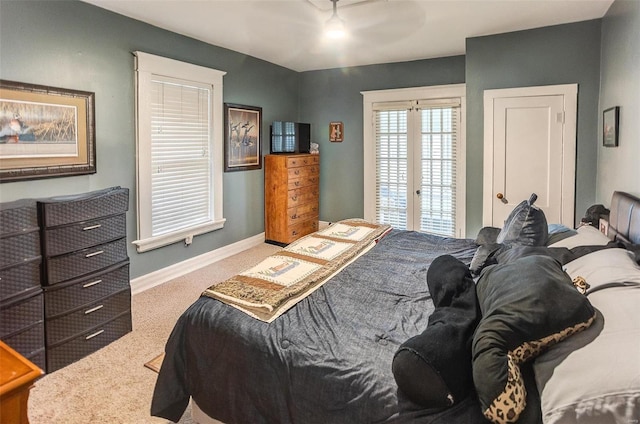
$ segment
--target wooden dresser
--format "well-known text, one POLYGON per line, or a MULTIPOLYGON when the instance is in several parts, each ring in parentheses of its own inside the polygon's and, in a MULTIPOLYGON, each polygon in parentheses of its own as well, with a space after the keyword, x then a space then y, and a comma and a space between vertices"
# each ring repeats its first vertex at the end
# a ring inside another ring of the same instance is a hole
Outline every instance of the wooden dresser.
POLYGON ((27 411, 29 392, 36 379, 42 375, 43 371, 6 344, 0 341, 0 419, 3 424, 29 424, 27 411))
POLYGON ((283 245, 289 244, 301 237, 318 230, 319 202, 319 154, 278 154, 265 156, 265 238, 268 243, 283 245))

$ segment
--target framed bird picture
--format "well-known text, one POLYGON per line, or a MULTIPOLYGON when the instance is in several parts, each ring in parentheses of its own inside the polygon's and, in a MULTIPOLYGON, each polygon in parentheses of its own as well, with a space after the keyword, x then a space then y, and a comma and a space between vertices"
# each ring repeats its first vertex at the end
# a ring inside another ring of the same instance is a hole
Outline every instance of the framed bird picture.
POLYGON ((96 173, 96 163, 94 93, 4 80, 0 80, 0 183, 51 177, 58 177, 96 173))
POLYGON ((224 155, 225 172, 261 169, 262 165, 261 145, 262 123, 262 108, 260 107, 242 105, 225 103, 224 107, 225 127, 224 155))

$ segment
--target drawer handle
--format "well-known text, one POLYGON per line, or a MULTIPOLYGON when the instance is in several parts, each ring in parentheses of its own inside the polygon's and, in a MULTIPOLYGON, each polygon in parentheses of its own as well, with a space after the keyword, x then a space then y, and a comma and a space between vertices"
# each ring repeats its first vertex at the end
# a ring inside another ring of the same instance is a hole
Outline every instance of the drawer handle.
POLYGON ((296 186, 300 186, 300 181, 295 181, 294 184, 296 186))
POLYGON ((87 231, 99 228, 103 225, 100 224, 96 224, 96 225, 89 226, 82 229, 83 231, 87 231))
POLYGON ((85 315, 87 315, 98 310, 102 309, 104 306, 105 305, 100 305, 93 308, 89 309, 84 312, 85 315))
POLYGON ((291 198, 292 201, 297 201, 297 196, 294 196, 292 197, 291 198))
POLYGON ((294 236, 298 234, 299 233, 295 230, 293 231, 292 232, 293 237, 294 236))
POLYGON ((105 330, 100 330, 96 332, 85 337, 85 340, 89 340, 105 332, 103 331, 105 330))
POLYGON ((290 218, 293 220, 297 219, 298 218, 297 214, 292 214, 290 218))
POLYGON ((102 280, 97 280, 90 283, 85 284, 84 283, 83 288, 87 288, 98 284, 102 282, 102 280))
POLYGON ((300 170, 295 170, 294 173, 295 175, 299 175, 300 174, 300 170))
POLYGON ((85 255, 85 258, 88 258, 96 256, 104 253, 104 251, 102 250, 101 250, 88 254, 85 255))

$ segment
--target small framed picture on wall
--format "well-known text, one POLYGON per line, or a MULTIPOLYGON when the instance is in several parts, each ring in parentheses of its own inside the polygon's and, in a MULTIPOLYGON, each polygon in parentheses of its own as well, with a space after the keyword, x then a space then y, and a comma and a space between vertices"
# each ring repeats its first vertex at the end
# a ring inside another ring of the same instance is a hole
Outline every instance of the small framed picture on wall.
POLYGON ((608 147, 618 147, 619 129, 619 109, 621 109, 617 106, 604 110, 603 115, 603 146, 608 147))
POLYGON ((330 122, 329 127, 329 138, 331 142, 342 142, 344 139, 344 126, 343 122, 330 122))

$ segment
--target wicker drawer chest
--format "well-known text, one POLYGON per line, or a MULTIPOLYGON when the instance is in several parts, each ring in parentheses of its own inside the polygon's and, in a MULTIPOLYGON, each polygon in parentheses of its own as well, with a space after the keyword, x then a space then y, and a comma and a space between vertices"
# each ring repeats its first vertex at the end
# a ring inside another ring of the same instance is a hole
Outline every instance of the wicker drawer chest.
POLYGON ((128 208, 128 188, 113 187, 80 195, 45 199, 38 201, 43 259, 43 277, 47 372, 52 372, 80 359, 131 331, 131 296, 129 280, 129 260, 126 247, 126 212, 128 208))
POLYGON ((274 244, 285 245, 290 243, 305 235, 318 230, 319 202, 319 154, 292 154, 290 155, 265 155, 265 235, 266 241, 274 244))
POLYGON ((0 338, 40 368, 45 368, 45 349, 43 292, 40 284, 41 276, 41 250, 36 200, 25 199, 0 204, 0 338))

